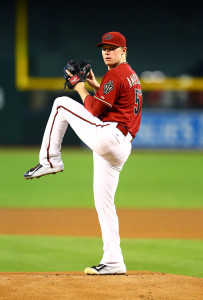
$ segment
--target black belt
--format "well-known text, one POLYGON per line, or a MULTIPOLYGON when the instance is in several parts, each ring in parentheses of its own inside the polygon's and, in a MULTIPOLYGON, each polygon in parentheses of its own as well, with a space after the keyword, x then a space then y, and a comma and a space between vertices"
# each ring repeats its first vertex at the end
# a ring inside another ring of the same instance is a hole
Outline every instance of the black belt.
POLYGON ((125 135, 123 136, 127 136, 128 132, 128 130, 126 128, 119 124, 117 124, 116 128, 117 128, 125 135))

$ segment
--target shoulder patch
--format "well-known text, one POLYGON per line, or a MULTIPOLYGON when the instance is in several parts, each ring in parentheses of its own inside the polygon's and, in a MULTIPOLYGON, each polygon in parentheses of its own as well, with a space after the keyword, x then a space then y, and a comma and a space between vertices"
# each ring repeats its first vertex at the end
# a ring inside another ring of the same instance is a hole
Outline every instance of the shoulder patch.
POLYGON ((104 94, 107 94, 114 89, 113 82, 114 81, 109 80, 109 82, 107 82, 104 86, 104 94))

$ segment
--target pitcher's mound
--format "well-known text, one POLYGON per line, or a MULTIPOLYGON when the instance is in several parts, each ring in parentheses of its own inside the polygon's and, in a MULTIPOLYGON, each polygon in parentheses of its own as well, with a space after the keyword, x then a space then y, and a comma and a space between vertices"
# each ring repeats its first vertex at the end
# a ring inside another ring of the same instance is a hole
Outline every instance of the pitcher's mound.
POLYGON ((127 275, 101 276, 88 276, 81 272, 37 273, 32 272, 28 273, 0 273, 0 299, 30 299, 28 300, 37 299, 79 299, 83 300, 90 299, 102 300, 107 299, 132 299, 140 299, 157 300, 165 299, 172 300, 203 299, 203 279, 193 277, 150 272, 127 272, 127 275))

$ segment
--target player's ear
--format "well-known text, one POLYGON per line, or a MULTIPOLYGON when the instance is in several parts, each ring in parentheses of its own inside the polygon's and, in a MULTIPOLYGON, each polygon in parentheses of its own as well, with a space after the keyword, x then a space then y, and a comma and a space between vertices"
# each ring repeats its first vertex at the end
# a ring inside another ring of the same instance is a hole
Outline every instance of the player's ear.
POLYGON ((127 52, 127 47, 122 47, 122 55, 126 54, 125 55, 128 53, 127 52))

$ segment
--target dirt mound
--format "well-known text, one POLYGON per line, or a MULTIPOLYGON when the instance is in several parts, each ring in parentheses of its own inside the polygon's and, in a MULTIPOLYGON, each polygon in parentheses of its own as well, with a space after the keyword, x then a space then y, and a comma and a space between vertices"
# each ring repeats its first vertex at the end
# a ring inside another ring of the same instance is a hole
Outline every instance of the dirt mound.
POLYGON ((80 300, 93 299, 101 300, 108 299, 121 299, 125 300, 129 299, 163 300, 161 299, 173 300, 202 299, 203 293, 203 279, 193 277, 150 272, 128 272, 126 276, 88 276, 81 272, 37 273, 0 273, 0 299, 16 299, 27 299, 31 300, 36 299, 82 299, 80 300))

